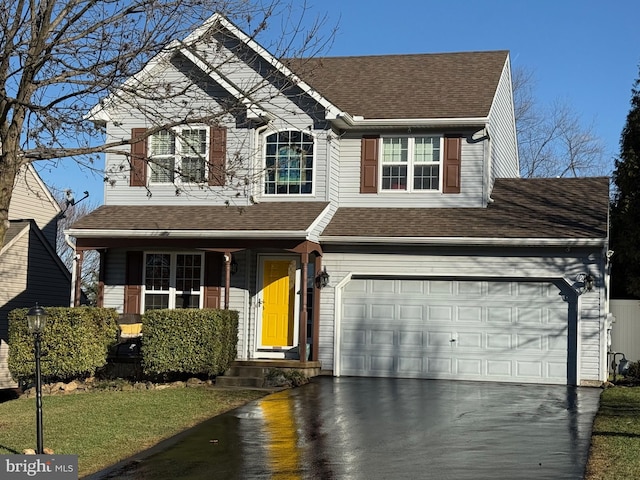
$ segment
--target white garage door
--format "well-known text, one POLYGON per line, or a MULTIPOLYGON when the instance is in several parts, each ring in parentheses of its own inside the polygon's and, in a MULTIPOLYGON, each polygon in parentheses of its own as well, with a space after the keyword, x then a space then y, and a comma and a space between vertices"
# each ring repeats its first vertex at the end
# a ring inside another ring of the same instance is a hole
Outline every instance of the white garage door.
POLYGON ((549 282, 489 281, 404 279, 353 279, 344 287, 339 346, 339 375, 355 376, 431 378, 565 384, 569 381, 567 369, 569 348, 568 305, 557 286, 549 282))

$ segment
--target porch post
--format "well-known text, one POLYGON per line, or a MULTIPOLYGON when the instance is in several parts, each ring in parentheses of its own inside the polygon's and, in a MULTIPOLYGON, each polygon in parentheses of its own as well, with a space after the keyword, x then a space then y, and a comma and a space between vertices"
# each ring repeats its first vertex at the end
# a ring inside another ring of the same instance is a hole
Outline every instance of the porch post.
POLYGON ((306 362, 307 358, 307 349, 306 345, 307 337, 307 319, 308 315, 307 294, 307 280, 308 270, 309 254, 305 252, 301 254, 301 286, 300 290, 301 294, 301 305, 299 331, 299 341, 298 350, 301 363, 302 362, 306 362))
POLYGON ((107 251, 106 249, 98 249, 99 257, 99 265, 98 282, 98 286, 96 302, 97 307, 104 307, 104 297, 105 275, 105 267, 107 251))
MULTIPOLYGON (((313 308, 313 321, 312 346, 313 344, 311 361, 318 361, 319 339, 320 309, 320 302, 321 290, 316 283, 314 278, 313 287, 314 291, 313 300, 314 303, 313 308)), ((314 270, 316 277, 322 270, 322 255, 316 255, 314 262, 314 270)))
POLYGON ((231 274, 231 258, 232 256, 231 251, 227 250, 224 253, 225 277, 225 283, 224 304, 224 308, 226 311, 229 307, 229 294, 231 274))
POLYGON ((75 282, 74 289, 74 296, 73 307, 80 307, 81 295, 82 266, 84 255, 84 251, 82 250, 77 251, 76 268, 75 282))

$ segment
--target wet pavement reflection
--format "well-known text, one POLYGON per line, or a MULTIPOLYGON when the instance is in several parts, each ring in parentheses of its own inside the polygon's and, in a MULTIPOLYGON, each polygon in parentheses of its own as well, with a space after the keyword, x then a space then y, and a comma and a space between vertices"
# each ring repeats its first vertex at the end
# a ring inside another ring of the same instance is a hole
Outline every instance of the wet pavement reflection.
POLYGON ((553 386, 419 380, 322 377, 303 387, 276 393, 208 421, 144 456, 135 457, 113 469, 94 475, 91 479, 271 479, 286 480, 309 479, 507 479, 582 479, 587 458, 593 419, 599 403, 600 389, 553 386))

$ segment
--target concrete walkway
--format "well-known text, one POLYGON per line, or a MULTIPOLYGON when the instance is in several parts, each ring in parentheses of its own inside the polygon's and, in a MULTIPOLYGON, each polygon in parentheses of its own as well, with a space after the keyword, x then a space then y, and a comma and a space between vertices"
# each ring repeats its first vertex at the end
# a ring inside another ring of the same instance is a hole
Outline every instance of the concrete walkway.
POLYGON ((593 419, 598 407, 601 390, 594 388, 421 380, 321 377, 306 386, 273 394, 210 420, 155 448, 90 477, 94 479, 328 479, 370 480, 375 479, 582 479, 588 454, 593 419))

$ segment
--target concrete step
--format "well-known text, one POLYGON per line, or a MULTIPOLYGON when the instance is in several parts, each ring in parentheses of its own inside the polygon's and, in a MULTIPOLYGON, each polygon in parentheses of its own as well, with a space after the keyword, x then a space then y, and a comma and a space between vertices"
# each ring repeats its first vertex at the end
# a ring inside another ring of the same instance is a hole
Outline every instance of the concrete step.
POLYGON ((216 386, 231 387, 247 387, 260 388, 264 386, 264 378, 260 377, 231 376, 225 376, 216 376, 216 386))

